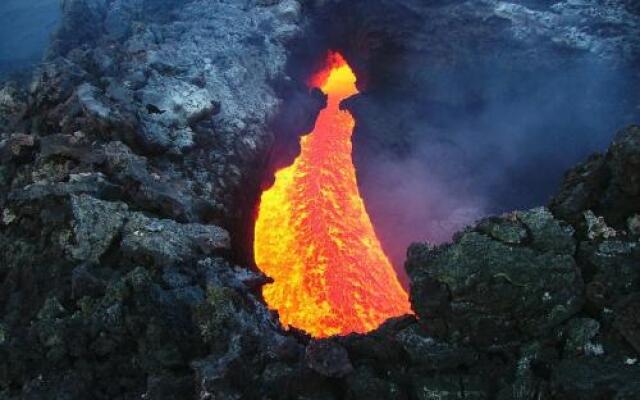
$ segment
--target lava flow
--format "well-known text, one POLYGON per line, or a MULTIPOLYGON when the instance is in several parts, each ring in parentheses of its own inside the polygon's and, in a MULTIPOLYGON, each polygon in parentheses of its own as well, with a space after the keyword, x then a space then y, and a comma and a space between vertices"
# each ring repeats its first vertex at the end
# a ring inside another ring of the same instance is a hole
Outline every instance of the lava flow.
POLYGON ((326 68, 314 75, 310 82, 321 89, 328 97, 327 107, 320 112, 313 132, 301 138, 301 153, 292 165, 277 172, 274 186, 262 194, 258 217, 255 228, 254 251, 256 265, 274 281, 263 288, 263 295, 268 305, 279 312, 280 320, 285 327, 292 326, 305 331, 315 337, 324 337, 355 332, 361 333, 373 330, 390 317, 411 313, 407 294, 402 287, 391 264, 382 249, 359 193, 352 157, 351 137, 355 122, 351 114, 340 109, 340 102, 358 92, 355 85, 356 78, 350 67, 338 53, 329 53, 326 68))

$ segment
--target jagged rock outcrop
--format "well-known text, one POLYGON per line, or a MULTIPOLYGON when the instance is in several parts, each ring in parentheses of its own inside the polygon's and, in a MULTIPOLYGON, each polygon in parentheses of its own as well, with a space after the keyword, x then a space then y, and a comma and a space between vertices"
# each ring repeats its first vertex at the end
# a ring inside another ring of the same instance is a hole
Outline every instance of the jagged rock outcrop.
POLYGON ((273 126, 292 136, 308 129, 323 101, 286 76, 286 44, 300 33, 301 6, 295 1, 256 3, 193 1, 114 1, 75 0, 64 2, 63 19, 44 64, 37 70, 27 93, 11 85, 4 86, 0 98, 0 211, 0 398, 160 398, 260 397, 259 373, 269 358, 296 358, 301 346, 285 336, 256 294, 266 277, 230 264, 232 240, 246 234, 239 231, 252 209, 274 138, 273 126), (279 109, 286 108, 297 117, 279 118, 279 109))
POLYGON ((414 309, 430 332, 451 342, 458 342, 487 348, 514 345, 548 334, 554 328, 577 313, 582 307, 584 285, 580 271, 574 259, 575 245, 572 228, 563 226, 545 209, 536 209, 528 212, 516 213, 496 222, 488 221, 481 222, 474 231, 463 232, 449 247, 434 249, 422 246, 413 246, 409 251, 407 269, 411 279, 411 298, 414 309), (509 235, 505 230, 520 230, 522 237, 517 233, 509 235))
POLYGON ((640 249, 638 232, 621 223, 634 220, 640 206, 640 201, 630 201, 640 169, 633 167, 640 155, 640 148, 634 145, 640 138, 640 130, 634 126, 619 132, 606 155, 596 155, 567 174, 562 190, 550 205, 555 215, 545 207, 484 220, 459 234, 452 244, 436 247, 417 243, 409 250, 407 268, 411 278, 411 300, 420 322, 428 334, 451 343, 470 345, 477 350, 504 352, 519 360, 509 387, 502 390, 499 398, 627 399, 637 395, 638 376, 638 342, 640 332, 637 308, 640 285, 640 249), (607 225, 607 217, 622 226, 617 230, 607 225), (563 221, 560 216, 572 222, 573 226, 563 221), (596 216, 601 211, 606 217, 596 216))
MULTIPOLYGON (((82 0, 66 2, 62 21, 49 52, 47 62, 37 73, 31 86, 31 113, 38 116, 32 119, 30 130, 41 135, 87 133, 104 143, 107 155, 120 151, 111 141, 120 141, 129 147, 123 151, 146 157, 153 156, 153 174, 164 177, 154 183, 140 171, 130 171, 137 176, 125 177, 142 187, 136 195, 142 209, 161 213, 165 216, 191 222, 212 218, 227 225, 240 225, 250 212, 252 197, 263 178, 257 168, 265 163, 275 139, 271 126, 284 103, 280 94, 297 95, 302 112, 286 105, 304 116, 283 129, 295 131, 306 129, 320 105, 304 108, 307 92, 303 85, 294 83, 286 75, 287 54, 284 45, 300 33, 301 8, 296 1, 275 2, 271 4, 197 1, 182 2, 154 1, 124 1, 108 2, 82 0), (157 195, 168 198, 167 209, 160 209, 162 202, 143 198, 157 195)), ((147 162, 144 158, 136 162, 140 169, 147 162)), ((114 167, 107 158, 107 168, 114 167)))
POLYGON ((14 125, 23 117, 27 107, 26 100, 26 94, 23 88, 21 88, 17 83, 7 82, 0 90, 0 124, 5 127, 14 125))
POLYGON ((606 154, 597 154, 568 172, 563 186, 551 205, 555 213, 562 218, 575 223, 583 219, 582 214, 584 210, 592 210, 615 227, 626 229, 628 224, 633 224, 634 213, 640 200, 640 127, 632 126, 621 131, 616 135, 612 144, 606 154))

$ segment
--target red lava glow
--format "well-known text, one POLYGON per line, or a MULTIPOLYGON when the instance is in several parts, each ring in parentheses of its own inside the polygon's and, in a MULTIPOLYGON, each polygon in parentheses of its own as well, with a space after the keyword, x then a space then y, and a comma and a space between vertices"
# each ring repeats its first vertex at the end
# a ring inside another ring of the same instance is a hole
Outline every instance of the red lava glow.
POLYGON ((400 283, 391 264, 382 249, 359 193, 352 157, 351 137, 355 122, 350 113, 339 108, 341 101, 357 93, 355 74, 340 54, 330 53, 325 68, 310 79, 310 85, 319 87, 328 97, 327 107, 320 112, 313 132, 301 138, 301 153, 292 165, 277 172, 274 186, 262 194, 258 217, 255 228, 254 249, 255 261, 259 268, 275 281, 263 287, 263 296, 269 307, 278 311, 281 323, 286 327, 295 327, 317 337, 367 332, 376 328, 388 318, 411 313, 408 297, 400 283))

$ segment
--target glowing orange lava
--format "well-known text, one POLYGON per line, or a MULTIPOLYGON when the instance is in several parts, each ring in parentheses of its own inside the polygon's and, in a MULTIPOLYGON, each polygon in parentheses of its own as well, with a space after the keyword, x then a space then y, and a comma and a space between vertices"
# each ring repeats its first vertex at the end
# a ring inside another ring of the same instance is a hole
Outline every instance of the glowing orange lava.
POLYGON ((301 153, 292 165, 277 172, 274 186, 262 194, 259 214, 255 228, 254 255, 258 267, 275 281, 263 287, 263 295, 269 306, 279 312, 280 320, 285 327, 291 326, 304 330, 316 338, 355 332, 363 333, 376 328, 388 318, 411 313, 408 296, 400 284, 393 268, 383 251, 359 193, 352 158, 351 136, 355 122, 350 113, 339 109, 340 102, 358 92, 355 85, 356 77, 340 54, 332 53, 328 57, 327 68, 312 77, 311 84, 319 87, 328 97, 327 107, 320 112, 313 132, 301 138, 301 153))

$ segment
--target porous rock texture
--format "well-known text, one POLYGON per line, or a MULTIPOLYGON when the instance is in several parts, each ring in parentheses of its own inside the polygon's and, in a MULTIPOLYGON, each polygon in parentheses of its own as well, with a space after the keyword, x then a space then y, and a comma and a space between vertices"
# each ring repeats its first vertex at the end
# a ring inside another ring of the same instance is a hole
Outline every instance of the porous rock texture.
POLYGON ((7 85, 0 91, 0 371, 0 399, 503 399, 635 399, 640 389, 640 167, 640 128, 632 127, 619 132, 607 154, 592 157, 568 173, 562 189, 549 206, 487 218, 458 234, 449 245, 415 244, 409 249, 407 267, 411 280, 411 299, 416 315, 394 318, 372 333, 314 341, 300 332, 284 331, 260 298, 260 287, 269 280, 249 265, 237 266, 238 237, 245 234, 242 221, 250 218, 271 152, 281 138, 306 132, 323 100, 286 74, 290 45, 302 35, 311 15, 334 2, 171 0, 65 0, 64 19, 45 64, 36 72, 30 89, 7 85))

